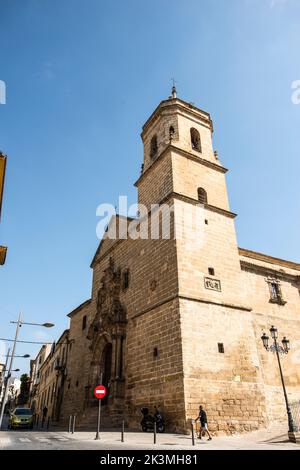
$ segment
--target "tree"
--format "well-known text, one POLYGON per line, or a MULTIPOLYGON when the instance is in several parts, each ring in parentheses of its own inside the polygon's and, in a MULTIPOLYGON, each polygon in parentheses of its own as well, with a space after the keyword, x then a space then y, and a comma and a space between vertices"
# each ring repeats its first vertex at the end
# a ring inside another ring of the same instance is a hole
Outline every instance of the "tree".
POLYGON ((19 405, 24 405, 28 402, 29 398, 30 380, 29 376, 26 374, 22 374, 20 378, 21 383, 20 388, 20 393, 17 399, 18 406, 19 405))

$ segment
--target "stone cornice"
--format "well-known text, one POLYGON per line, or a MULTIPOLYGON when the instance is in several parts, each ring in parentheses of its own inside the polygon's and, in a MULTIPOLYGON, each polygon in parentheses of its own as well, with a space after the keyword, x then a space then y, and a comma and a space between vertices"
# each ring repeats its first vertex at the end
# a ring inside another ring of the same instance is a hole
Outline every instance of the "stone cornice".
POLYGON ((205 298, 199 298, 188 296, 179 295, 178 297, 183 300, 193 301, 197 302, 202 303, 217 305, 223 307, 239 310, 251 312, 253 307, 236 304, 213 300, 205 298))
POLYGON ((163 100, 157 107, 147 120, 143 126, 141 135, 143 136, 159 115, 162 112, 167 109, 175 109, 185 111, 199 120, 201 120, 208 125, 213 133, 213 123, 211 119, 210 114, 198 108, 192 104, 178 98, 172 99, 163 100))
POLYGON ((180 294, 175 294, 167 298, 150 306, 138 313, 129 318, 129 321, 133 320, 161 306, 171 302, 177 299, 180 300, 194 301, 195 302, 216 305, 222 307, 250 312, 252 311, 252 307, 218 301, 212 300, 205 298, 197 298, 189 296, 185 296, 180 294))
POLYGON ((164 199, 159 202, 159 206, 165 203, 170 199, 172 198, 184 201, 185 202, 195 205, 203 206, 206 209, 226 216, 230 218, 234 218, 238 215, 236 214, 221 208, 208 204, 202 204, 196 199, 175 192, 170 192, 164 199))
MULTIPOLYGON (((90 267, 93 268, 102 260, 114 250, 116 246, 125 241, 130 238, 119 239, 115 240, 115 243, 111 246, 99 257, 100 250, 103 244, 104 238, 100 243, 97 249, 91 264, 90 267)), ((171 192, 158 203, 159 207, 163 204, 168 202, 172 198, 196 205, 201 205, 201 203, 196 199, 191 198, 175 192, 171 192)), ((233 219, 238 215, 236 214, 221 208, 207 204, 202 204, 205 209, 212 211, 233 219)), ((150 209, 147 216, 149 217, 152 214, 150 209)))
POLYGON ((139 178, 134 184, 137 188, 139 184, 143 181, 145 177, 149 175, 152 170, 157 166, 158 162, 162 160, 168 153, 168 152, 173 151, 182 156, 193 161, 202 165, 213 169, 217 171, 225 174, 228 170, 228 169, 222 166, 217 164, 198 156, 192 154, 178 147, 173 144, 168 144, 162 151, 150 167, 149 167, 143 172, 139 178))
MULTIPOLYGON (((90 267, 93 268, 96 263, 96 260, 104 243, 107 239, 104 234, 102 239, 99 244, 94 256, 91 262, 90 267)), ((119 214, 116 214, 114 217, 113 215, 109 221, 108 226, 107 232, 108 231, 113 219, 116 218, 117 223, 120 218, 127 221, 128 222, 130 222, 134 220, 133 218, 128 216, 126 217, 119 214)), ((116 240, 119 241, 121 240, 116 240)))
POLYGON ((240 264, 242 269, 245 270, 251 270, 249 271, 257 272, 263 275, 269 275, 276 276, 276 278, 287 278, 296 281, 300 281, 300 275, 296 275, 278 270, 268 267, 253 263, 242 260, 240 260, 240 264))
POLYGON ((88 299, 77 307, 67 315, 70 319, 71 318, 78 313, 85 307, 87 306, 91 303, 91 299, 88 299))
MULTIPOLYGON (((90 266, 93 269, 95 266, 97 264, 105 258, 114 250, 116 246, 125 241, 129 239, 127 238, 125 239, 117 239, 114 244, 111 245, 102 255, 98 257, 100 250, 97 250, 97 251, 90 266)), ((100 244, 99 249, 101 245, 102 244, 100 244)))
POLYGON ((240 255, 246 257, 266 262, 270 264, 273 264, 285 267, 292 269, 299 270, 300 272, 300 264, 291 261, 285 260, 261 253, 241 248, 238 248, 239 252, 240 255))

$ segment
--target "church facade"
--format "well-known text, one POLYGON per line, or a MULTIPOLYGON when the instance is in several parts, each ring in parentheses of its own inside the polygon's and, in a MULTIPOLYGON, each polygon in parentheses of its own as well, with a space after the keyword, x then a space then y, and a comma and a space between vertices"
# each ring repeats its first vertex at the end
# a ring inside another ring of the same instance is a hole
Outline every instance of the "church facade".
MULTIPOLYGON (((103 424, 120 426, 122 419, 130 427, 137 427, 141 419, 140 409, 146 406, 151 410, 158 404, 166 419, 168 429, 183 432, 190 429, 190 420, 196 417, 200 403, 206 407, 211 430, 219 432, 246 431, 267 427, 271 422, 286 422, 286 412, 278 368, 275 355, 266 352, 261 341, 262 334, 275 324, 281 337, 288 337, 292 345, 290 352, 281 358, 289 397, 291 401, 300 399, 300 264, 239 248, 236 239, 235 214, 230 210, 225 177, 227 170, 220 162, 212 144, 213 124, 209 114, 178 98, 174 88, 171 97, 160 103, 143 127, 144 161, 141 174, 137 182, 138 200, 147 210, 143 217, 148 219, 148 233, 160 219, 150 218, 152 205, 156 204, 158 214, 162 206, 171 208, 169 219, 170 236, 109 239, 109 228, 103 238, 92 262, 93 277, 91 298, 70 313, 69 345, 60 418, 67 421, 69 414, 76 414, 79 426, 95 423, 98 402, 93 395, 93 387, 101 382, 109 389, 102 408, 103 424)), ((124 218, 116 217, 116 224, 124 223, 124 218)), ((129 225, 132 220, 126 219, 125 224, 129 225)))

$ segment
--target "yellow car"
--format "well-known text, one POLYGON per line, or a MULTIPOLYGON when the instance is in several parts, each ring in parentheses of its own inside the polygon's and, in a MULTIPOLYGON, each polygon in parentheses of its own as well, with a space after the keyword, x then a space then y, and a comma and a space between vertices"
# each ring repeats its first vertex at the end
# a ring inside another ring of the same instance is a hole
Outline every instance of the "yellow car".
POLYGON ((9 429, 22 428, 27 428, 32 429, 33 427, 33 415, 32 411, 28 408, 17 408, 12 412, 10 414, 8 427, 9 429))

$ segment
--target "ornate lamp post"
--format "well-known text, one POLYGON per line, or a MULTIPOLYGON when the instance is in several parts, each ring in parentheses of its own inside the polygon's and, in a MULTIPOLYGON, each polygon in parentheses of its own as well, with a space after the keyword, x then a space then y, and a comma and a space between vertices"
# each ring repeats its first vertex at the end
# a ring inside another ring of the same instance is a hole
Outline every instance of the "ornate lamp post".
POLYGON ((288 354, 290 347, 290 343, 288 339, 284 336, 281 342, 282 346, 277 342, 278 336, 278 329, 273 325, 270 329, 271 336, 273 340, 273 344, 269 345, 269 338, 264 332, 261 338, 266 351, 271 351, 272 353, 276 353, 280 374, 283 390, 285 400, 288 419, 289 435, 289 439, 294 442, 296 442, 296 438, 295 433, 297 433, 298 429, 294 422, 291 411, 286 390, 282 369, 280 358, 280 354, 288 354))

